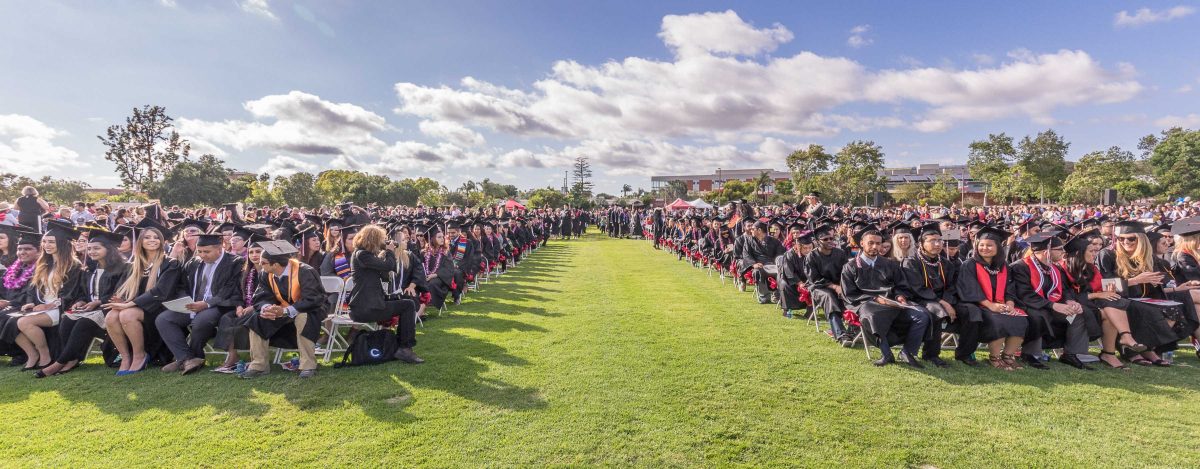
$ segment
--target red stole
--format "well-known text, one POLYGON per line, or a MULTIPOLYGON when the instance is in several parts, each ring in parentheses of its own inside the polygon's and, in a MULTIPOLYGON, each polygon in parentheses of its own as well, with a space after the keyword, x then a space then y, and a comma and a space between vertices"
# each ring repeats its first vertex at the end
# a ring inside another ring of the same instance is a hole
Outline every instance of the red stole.
POLYGON ((994 303, 1005 304, 1005 292, 1007 277, 1007 266, 1003 266, 997 275, 995 292, 990 282, 991 276, 981 263, 976 262, 976 274, 978 280, 987 300, 994 303))

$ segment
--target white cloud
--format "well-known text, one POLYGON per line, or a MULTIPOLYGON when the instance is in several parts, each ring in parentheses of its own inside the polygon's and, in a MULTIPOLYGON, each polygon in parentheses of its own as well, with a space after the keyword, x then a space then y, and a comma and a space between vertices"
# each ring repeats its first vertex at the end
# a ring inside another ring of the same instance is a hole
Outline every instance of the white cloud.
POLYGON ((921 131, 943 131, 963 122, 1024 116, 1036 122, 1050 121, 1058 108, 1125 101, 1142 91, 1133 67, 1123 63, 1107 69, 1082 50, 1066 50, 1040 54, 1025 50, 1012 51, 1002 63, 968 69, 910 66, 897 69, 871 70, 851 59, 802 51, 790 56, 764 57, 753 55, 772 50, 792 37, 785 27, 755 28, 732 12, 665 17, 660 35, 666 45, 679 53, 670 61, 631 57, 593 66, 564 59, 554 64, 548 76, 525 89, 510 89, 466 76, 457 87, 397 83, 395 87, 400 103, 395 112, 433 121, 447 121, 521 137, 545 137, 562 141, 668 141, 684 138, 736 143, 744 135, 790 138, 829 137, 845 130, 862 131, 884 127, 910 126, 921 131), (893 103, 891 115, 863 115, 838 112, 842 105, 893 103), (718 42, 706 34, 722 30, 735 38, 728 43, 718 42))
POLYGON ((871 44, 874 41, 866 36, 870 29, 870 25, 865 24, 856 26, 850 30, 850 35, 847 41, 848 45, 854 48, 860 48, 871 44))
POLYGON ((737 13, 731 10, 719 13, 715 12, 684 15, 668 15, 663 18, 659 37, 681 57, 711 53, 741 55, 754 55, 775 50, 778 45, 791 41, 794 36, 788 29, 777 23, 770 28, 758 29, 741 19, 737 13))
POLYGON ((30 116, 14 114, 0 115, 0 167, 2 171, 20 174, 27 174, 64 176, 58 170, 69 168, 76 168, 87 165, 80 162, 78 153, 68 148, 56 145, 53 141, 57 138, 65 135, 65 132, 57 130, 30 116))
POLYGON ((1183 94, 1190 93, 1193 89, 1193 88, 1190 84, 1186 84, 1179 87, 1174 90, 1178 93, 1183 94))
POLYGON ((1196 9, 1190 6, 1180 5, 1168 9, 1156 11, 1146 8, 1141 8, 1135 11, 1132 15, 1127 11, 1123 10, 1117 13, 1114 18, 1114 26, 1119 28, 1128 27, 1138 27, 1153 23, 1169 21, 1191 15, 1195 13, 1196 9))
POLYGON ((269 174, 273 177, 278 176, 288 176, 300 172, 313 172, 318 169, 318 165, 292 157, 284 155, 275 155, 256 171, 260 174, 265 173, 269 174))
POLYGON ((177 4, 175 0, 158 0, 158 1, 162 6, 170 8, 173 8, 177 6, 177 4))
POLYGON ((260 16, 266 19, 277 21, 278 17, 271 11, 268 0, 240 0, 238 4, 242 10, 248 13, 260 16))
POLYGON ((1177 127, 1181 127, 1187 129, 1200 129, 1200 114, 1193 113, 1185 116, 1177 116, 1171 115, 1158 119, 1154 122, 1156 126, 1164 128, 1177 127))
POLYGON ((463 147, 474 147, 483 146, 486 142, 483 136, 476 132, 456 122, 448 121, 434 121, 424 120, 419 123, 419 129, 425 135, 447 141, 456 145, 463 147))
POLYGON ((241 151, 254 148, 305 155, 335 155, 346 154, 354 156, 368 154, 382 150, 388 145, 373 134, 386 128, 386 122, 383 117, 354 104, 329 102, 309 93, 293 91, 285 95, 272 95, 244 103, 244 108, 258 120, 275 120, 269 124, 256 121, 229 120, 217 122, 183 118, 176 121, 180 134, 209 148, 225 146, 241 151))
POLYGON ((978 65, 984 66, 991 65, 995 63, 995 58, 988 54, 979 53, 975 53, 971 55, 972 60, 978 65))

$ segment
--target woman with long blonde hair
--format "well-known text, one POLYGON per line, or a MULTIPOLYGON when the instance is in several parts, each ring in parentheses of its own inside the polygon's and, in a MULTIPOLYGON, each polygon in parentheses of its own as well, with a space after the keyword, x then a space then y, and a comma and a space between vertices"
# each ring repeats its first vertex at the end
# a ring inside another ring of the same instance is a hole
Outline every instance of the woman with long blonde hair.
POLYGON ((147 218, 138 224, 134 251, 128 275, 114 295, 123 301, 109 304, 110 310, 104 320, 110 339, 121 357, 118 376, 123 376, 141 371, 145 368, 149 360, 147 349, 148 338, 157 339, 157 330, 151 326, 151 336, 146 335, 144 324, 154 324, 154 320, 164 309, 163 302, 173 299, 181 273, 181 262, 166 254, 166 229, 152 219, 147 218))
POLYGON ((31 282, 35 300, 22 306, 22 312, 27 314, 16 321, 8 321, 0 339, 9 342, 13 342, 22 349, 28 358, 25 370, 38 370, 51 364, 54 359, 46 333, 60 323, 63 308, 73 305, 80 293, 82 272, 82 266, 74 254, 73 242, 80 235, 70 224, 50 222, 47 233, 41 237, 41 254, 36 261, 31 282))
MULTIPOLYGON (((1137 314, 1161 314, 1166 320, 1166 324, 1173 329, 1177 340, 1195 333, 1195 307, 1187 288, 1177 285, 1165 261, 1157 258, 1155 254, 1155 245, 1145 232, 1133 230, 1122 232, 1116 236, 1115 261, 1117 275, 1127 283, 1125 294, 1131 298, 1150 298, 1164 300, 1173 300, 1182 304, 1177 308, 1161 307, 1136 301, 1131 303, 1131 310, 1137 314)), ((1156 352, 1164 352, 1176 348, 1174 340, 1136 356, 1131 354, 1126 356, 1132 363, 1145 366, 1153 365, 1168 366, 1169 364, 1158 356, 1156 352)), ((1162 235, 1155 233, 1155 241, 1162 235)))

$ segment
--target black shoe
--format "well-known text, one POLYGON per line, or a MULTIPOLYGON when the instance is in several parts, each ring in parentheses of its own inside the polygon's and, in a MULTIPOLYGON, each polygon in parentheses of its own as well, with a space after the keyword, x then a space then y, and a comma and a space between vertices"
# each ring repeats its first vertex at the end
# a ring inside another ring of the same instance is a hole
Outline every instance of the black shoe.
POLYGON ((948 368, 951 366, 945 361, 937 356, 927 357, 923 359, 930 363, 939 368, 948 368))
POLYGON ((975 359, 971 357, 967 357, 965 358, 956 358, 956 360, 970 367, 977 367, 981 364, 975 359))
POLYGON ((1029 366, 1033 368, 1040 369, 1048 369, 1049 367, 1043 362, 1037 358, 1032 356, 1022 356, 1022 360, 1029 366))
POLYGON ((1065 364, 1069 365, 1078 369, 1084 370, 1093 371, 1094 369, 1081 361, 1076 354, 1063 354, 1059 359, 1059 361, 1065 364))
POLYGON ((883 357, 871 363, 876 366, 882 367, 895 362, 894 358, 888 357, 883 357))
POLYGON ((402 348, 395 353, 394 358, 403 362, 413 364, 419 364, 424 363, 424 360, 419 357, 415 355, 411 348, 402 348))
POLYGON ((899 362, 906 364, 914 368, 923 369, 924 367, 916 358, 901 350, 899 358, 899 362))

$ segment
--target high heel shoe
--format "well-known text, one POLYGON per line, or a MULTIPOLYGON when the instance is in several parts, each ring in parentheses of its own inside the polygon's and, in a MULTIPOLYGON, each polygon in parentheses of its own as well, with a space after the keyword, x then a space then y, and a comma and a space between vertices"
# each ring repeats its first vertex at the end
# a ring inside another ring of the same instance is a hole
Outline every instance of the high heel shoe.
POLYGON ((1120 344, 1120 340, 1122 336, 1128 335, 1132 338, 1130 331, 1125 331, 1119 333, 1116 340, 1121 347, 1129 351, 1136 353, 1141 353, 1147 351, 1148 347, 1142 344, 1136 342, 1132 345, 1126 345, 1120 344))
POLYGON ((149 357, 148 356, 143 359, 141 366, 137 368, 124 371, 118 371, 115 376, 126 376, 140 372, 145 370, 148 364, 149 357))
MULTIPOLYGON (((1100 361, 1109 367, 1114 369, 1129 370, 1129 366, 1123 363, 1119 366, 1115 366, 1108 362, 1101 359, 1100 361)), ((1100 352, 1101 358, 1105 355, 1109 355, 1117 358, 1116 351, 1107 351, 1103 350, 1100 352)))

